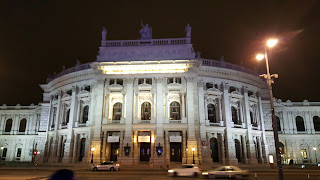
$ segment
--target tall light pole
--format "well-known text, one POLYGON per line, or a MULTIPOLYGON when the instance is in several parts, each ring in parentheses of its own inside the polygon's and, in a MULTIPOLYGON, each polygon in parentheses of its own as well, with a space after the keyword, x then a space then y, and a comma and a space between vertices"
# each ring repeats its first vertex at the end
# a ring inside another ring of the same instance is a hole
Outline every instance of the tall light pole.
POLYGON ((92 154, 91 165, 93 162, 93 153, 95 150, 95 148, 93 146, 91 149, 92 154))
POLYGON ((193 154, 193 164, 195 164, 194 154, 195 148, 193 146, 192 150, 193 154))
POLYGON ((267 47, 271 48, 275 46, 278 42, 278 40, 276 39, 269 39, 267 42, 265 49, 264 56, 263 54, 259 54, 256 56, 258 60, 262 60, 264 58, 266 62, 266 66, 267 74, 260 75, 260 78, 266 79, 269 88, 270 102, 272 114, 272 124, 274 137, 276 154, 276 158, 278 170, 278 174, 279 180, 283 180, 283 172, 282 168, 280 151, 279 147, 278 128, 277 122, 274 109, 273 95, 272 90, 272 84, 274 83, 273 78, 278 78, 278 74, 274 74, 270 75, 268 59, 267 52, 267 47))

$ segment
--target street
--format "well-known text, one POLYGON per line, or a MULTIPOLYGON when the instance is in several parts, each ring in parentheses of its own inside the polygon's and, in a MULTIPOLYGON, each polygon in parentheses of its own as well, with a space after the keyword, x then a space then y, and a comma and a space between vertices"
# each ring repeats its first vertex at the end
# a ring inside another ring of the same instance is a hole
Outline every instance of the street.
MULTIPOLYGON (((203 179, 201 176, 196 178, 192 177, 168 177, 166 172, 155 169, 149 169, 145 170, 141 169, 124 169, 118 172, 112 171, 102 171, 94 172, 89 170, 81 169, 77 170, 73 169, 76 175, 76 180, 113 179, 120 179, 127 180, 125 179, 141 180, 170 179, 184 180, 185 179, 191 180, 192 179, 203 179)), ((42 180, 47 179, 59 168, 48 168, 50 169, 43 168, 39 169, 27 168, 1 168, 0 171, 1 176, 0 177, 1 180, 16 180, 20 179, 37 180, 42 180)), ((291 170, 284 170, 284 176, 286 180, 301 180, 308 179, 308 173, 311 179, 320 179, 320 171, 316 170, 289 169, 291 170)), ((249 180, 255 180, 255 172, 258 180, 270 180, 268 179, 277 180, 277 174, 275 171, 254 169, 250 171, 250 175, 249 180)))

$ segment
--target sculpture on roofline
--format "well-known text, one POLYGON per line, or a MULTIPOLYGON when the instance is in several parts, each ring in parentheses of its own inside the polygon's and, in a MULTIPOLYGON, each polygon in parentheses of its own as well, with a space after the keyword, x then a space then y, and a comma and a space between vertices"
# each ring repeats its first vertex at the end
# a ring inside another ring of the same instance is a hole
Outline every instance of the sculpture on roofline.
POLYGON ((103 27, 102 34, 102 40, 105 41, 107 36, 107 31, 105 27, 103 27))
POLYGON ((187 38, 191 38, 191 29, 192 29, 190 25, 188 23, 185 29, 186 35, 187 38))
POLYGON ((141 29, 139 33, 141 34, 141 39, 152 39, 152 28, 147 25, 149 24, 147 24, 144 26, 141 20, 141 24, 143 28, 141 29))

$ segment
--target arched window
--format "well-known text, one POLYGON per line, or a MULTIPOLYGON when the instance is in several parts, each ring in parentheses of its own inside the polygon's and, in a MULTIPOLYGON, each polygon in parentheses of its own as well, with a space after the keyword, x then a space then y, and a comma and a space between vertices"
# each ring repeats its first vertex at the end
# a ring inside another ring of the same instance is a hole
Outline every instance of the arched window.
POLYGON ((303 118, 301 116, 297 116, 296 119, 296 125, 297 131, 305 131, 305 127, 303 118))
POLYGON ((212 157, 214 163, 215 162, 219 162, 219 155, 218 151, 219 147, 218 146, 218 142, 216 138, 211 138, 210 141, 211 159, 212 157))
POLYGON ((277 116, 276 115, 277 125, 278 131, 282 131, 281 130, 280 118, 277 116))
POLYGON ((231 109, 232 116, 232 120, 234 123, 235 124, 240 124, 238 121, 238 113, 236 108, 232 106, 231 109))
POLYGON ((26 126, 27 120, 25 119, 23 119, 20 121, 19 132, 25 132, 26 128, 26 126))
POLYGON ((150 120, 151 118, 151 104, 148 102, 144 102, 143 104, 142 102, 141 109, 141 120, 150 120))
POLYGON ((285 154, 284 148, 284 144, 280 142, 279 143, 279 148, 280 154, 285 154))
POLYGON ((180 115, 180 104, 178 102, 174 101, 175 102, 170 103, 170 120, 181 120, 180 115))
POLYGON ((84 105, 82 119, 82 123, 86 123, 88 120, 89 107, 87 104, 85 107, 84 105))
POLYGON ((238 162, 241 162, 241 145, 239 140, 235 139, 235 143, 236 157, 238 160, 238 162))
POLYGON ((9 119, 6 121, 5 132, 10 132, 12 127, 12 119, 9 119))
POLYGON ((212 104, 208 104, 207 108, 208 110, 208 118, 211 123, 216 123, 216 113, 215 106, 212 104))
POLYGON ((118 103, 120 102, 116 103, 113 105, 113 120, 120 120, 122 115, 122 103, 118 103))
POLYGON ((314 127, 315 131, 320 131, 320 117, 318 116, 314 116, 313 119, 314 127))

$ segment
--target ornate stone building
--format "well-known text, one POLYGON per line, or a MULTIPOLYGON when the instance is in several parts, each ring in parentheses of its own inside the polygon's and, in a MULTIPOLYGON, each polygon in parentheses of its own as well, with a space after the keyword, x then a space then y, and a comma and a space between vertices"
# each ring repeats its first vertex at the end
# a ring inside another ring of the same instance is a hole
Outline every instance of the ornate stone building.
MULTIPOLYGON (((204 59, 195 53, 191 41, 191 27, 187 25, 185 38, 162 39, 152 39, 151 30, 147 25, 140 31, 142 38, 138 40, 122 40, 116 41, 106 40, 107 32, 103 28, 101 46, 96 61, 85 64, 78 63, 74 67, 64 70, 40 86, 43 90, 43 102, 38 105, 12 107, 4 105, 0 108, 0 133, 1 159, 8 161, 37 161, 52 163, 79 163, 98 162, 110 160, 129 165, 147 162, 159 166, 174 163, 190 163, 205 164, 217 163, 226 164, 235 164, 242 163, 249 164, 268 163, 268 154, 274 154, 274 150, 270 108, 266 83, 258 78, 258 74, 244 67, 221 61, 204 59), (32 154, 38 152, 37 156, 32 154)), ((313 146, 319 148, 316 133, 320 131, 319 121, 320 103, 297 103, 289 102, 283 103, 277 100, 276 111, 280 126, 280 136, 283 160, 292 159, 297 163, 314 162, 316 150, 312 151, 313 146)))

